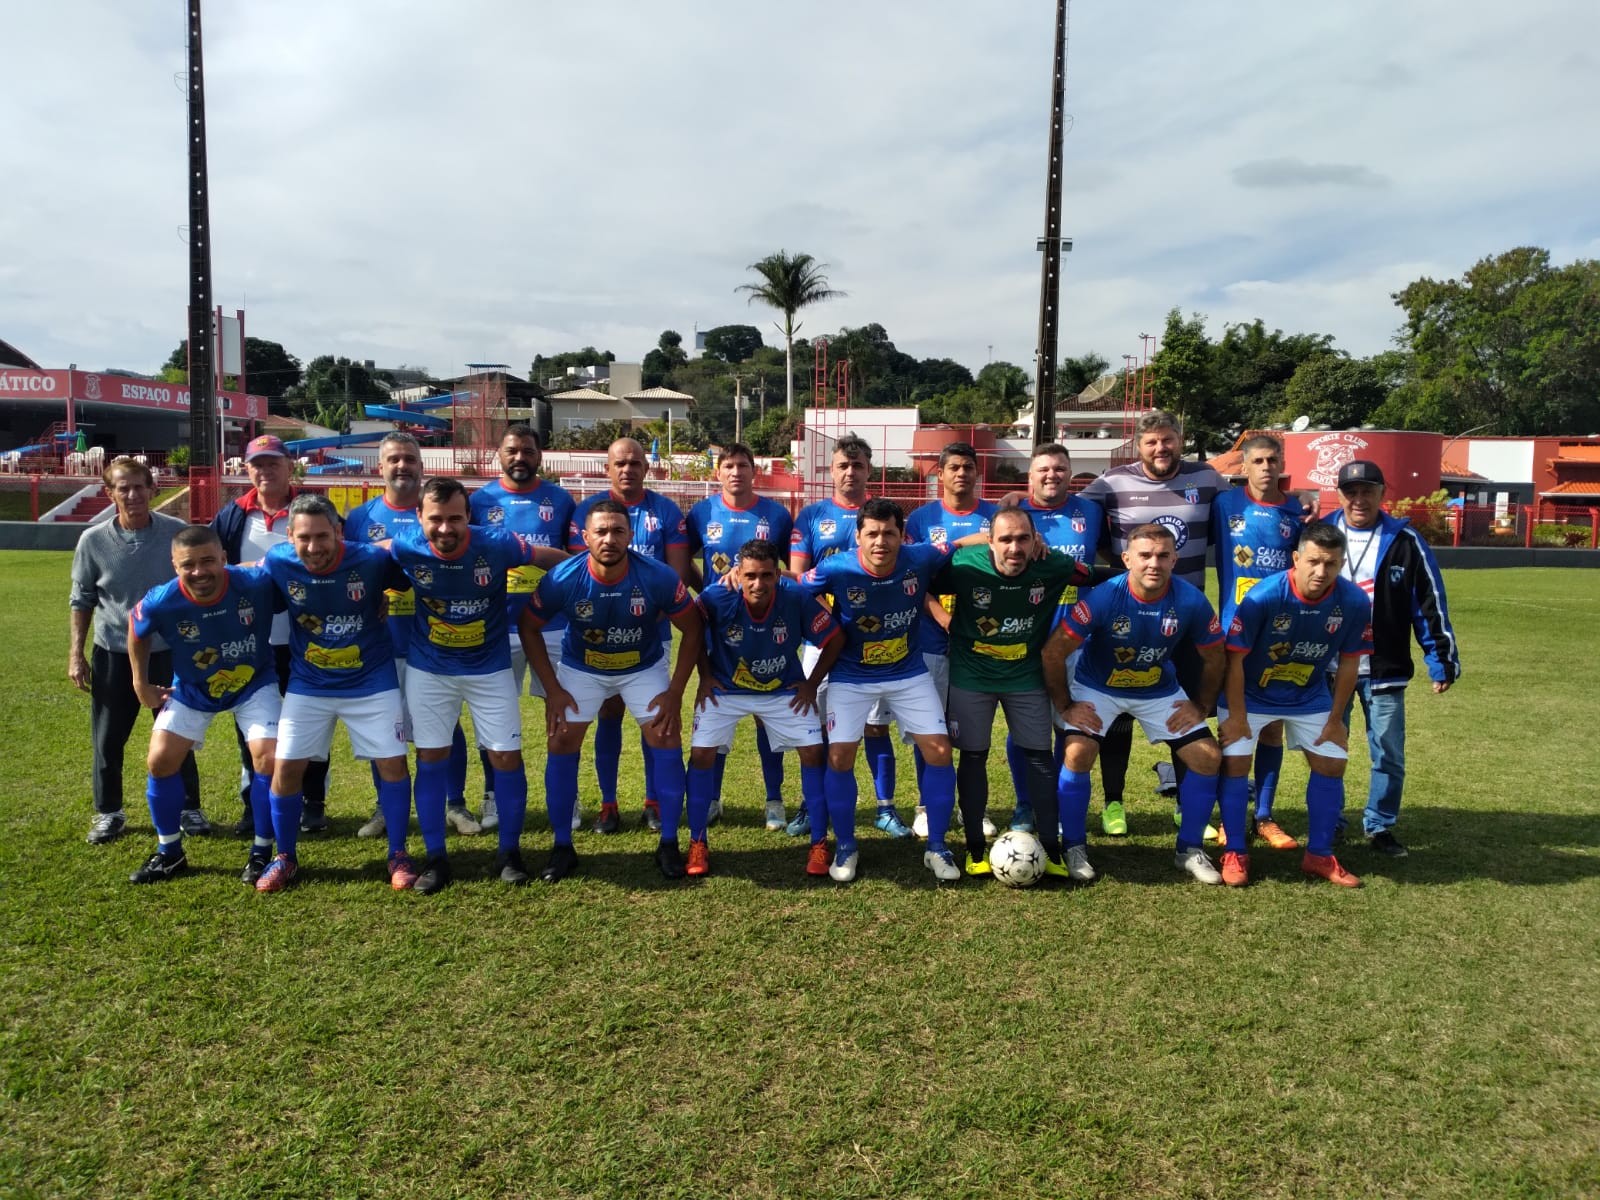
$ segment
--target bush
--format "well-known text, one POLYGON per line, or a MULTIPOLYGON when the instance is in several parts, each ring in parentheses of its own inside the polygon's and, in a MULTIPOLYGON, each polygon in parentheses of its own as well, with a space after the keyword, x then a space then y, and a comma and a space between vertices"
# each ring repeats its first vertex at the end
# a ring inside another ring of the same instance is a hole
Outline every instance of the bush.
POLYGON ((1430 545, 1449 545, 1453 543, 1453 534, 1447 507, 1448 493, 1443 488, 1429 495, 1412 499, 1397 499, 1390 504, 1390 511, 1393 516, 1406 518, 1430 545))
POLYGON ((1533 531, 1532 543, 1537 546, 1572 547, 1586 548, 1590 545, 1591 531, 1589 526, 1580 524, 1570 524, 1552 523, 1536 525, 1533 531))
POLYGON ((191 451, 188 445, 180 445, 169 451, 167 455, 167 466, 178 472, 189 468, 191 457, 191 451))

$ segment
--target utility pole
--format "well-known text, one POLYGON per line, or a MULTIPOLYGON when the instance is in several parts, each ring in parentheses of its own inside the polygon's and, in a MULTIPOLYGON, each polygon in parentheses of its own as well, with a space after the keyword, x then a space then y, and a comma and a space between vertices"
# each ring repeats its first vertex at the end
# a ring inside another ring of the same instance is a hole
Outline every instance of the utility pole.
POLYGON ((188 23, 188 67, 187 106, 188 123, 189 291, 188 322, 189 380, 191 413, 190 424, 191 520, 209 520, 218 506, 217 453, 217 410, 212 303, 212 275, 204 99, 201 0, 186 0, 188 23))
POLYGON ((1042 254, 1039 331, 1036 349, 1036 383, 1034 401, 1033 441, 1036 446, 1054 441, 1054 418, 1057 359, 1061 254, 1071 248, 1071 241, 1061 237, 1062 170, 1068 0, 1057 0, 1057 6, 1045 212, 1045 232, 1036 245, 1042 254))
POLYGON ((743 374, 735 372, 733 376, 735 383, 735 442, 742 442, 742 393, 741 389, 743 374))

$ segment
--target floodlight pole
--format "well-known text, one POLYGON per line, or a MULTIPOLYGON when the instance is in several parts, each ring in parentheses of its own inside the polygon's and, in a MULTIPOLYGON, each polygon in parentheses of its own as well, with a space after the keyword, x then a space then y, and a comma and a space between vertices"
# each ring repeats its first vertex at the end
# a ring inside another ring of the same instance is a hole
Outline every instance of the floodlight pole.
POLYGON ((215 372, 209 210, 204 101, 201 0, 186 0, 188 19, 188 142, 186 187, 189 203, 189 250, 188 356, 190 399, 190 518, 196 521, 210 520, 218 505, 218 415, 215 372))
POLYGON ((1036 446, 1054 442, 1061 253, 1070 248, 1070 240, 1064 243, 1061 234, 1062 163, 1064 127, 1064 87, 1066 63, 1067 0, 1057 0, 1057 8, 1045 209, 1045 232, 1037 243, 1042 256, 1039 328, 1036 349, 1036 383, 1034 400, 1033 441, 1036 446))

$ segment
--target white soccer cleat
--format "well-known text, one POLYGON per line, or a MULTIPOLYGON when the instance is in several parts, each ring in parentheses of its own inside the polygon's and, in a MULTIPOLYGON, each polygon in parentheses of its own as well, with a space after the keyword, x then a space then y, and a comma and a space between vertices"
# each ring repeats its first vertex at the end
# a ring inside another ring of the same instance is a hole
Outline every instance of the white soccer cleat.
POLYGON ((912 826, 912 830, 915 836, 920 839, 926 839, 928 835, 928 821, 925 806, 917 805, 915 811, 912 826))
POLYGON ((498 812, 495 797, 492 792, 485 792, 483 800, 481 816, 478 822, 481 830, 489 830, 498 827, 498 812))
POLYGON ((859 855, 858 851, 853 850, 846 854, 837 852, 834 860, 828 871, 830 878, 836 882, 851 882, 856 878, 858 865, 859 855))
POLYGON ((385 836, 387 831, 385 817, 380 809, 375 809, 372 817, 357 830, 357 837, 365 839, 377 838, 385 836))
POLYGON ((996 837, 998 833, 998 829, 994 822, 986 815, 982 818, 982 831, 986 839, 992 839, 996 837))
POLYGON ((1079 883, 1091 883, 1097 878, 1097 873, 1089 859, 1086 846, 1070 846, 1066 851, 1066 863, 1070 878, 1079 883))
POLYGON ((573 813, 571 824, 571 829, 574 833, 580 831, 584 822, 584 815, 580 805, 575 803, 573 813))
POLYGON ((783 830, 787 822, 784 804, 780 801, 770 801, 766 803, 764 817, 765 829, 770 832, 777 832, 783 830))
POLYGON ((944 882, 960 881, 962 873, 951 852, 947 850, 942 852, 928 851, 923 856, 924 865, 931 870, 939 881, 944 882))
POLYGON ((1202 848, 1192 847, 1175 853, 1175 865, 1180 869, 1185 871, 1198 882, 1210 885, 1220 885, 1223 881, 1222 876, 1202 848))

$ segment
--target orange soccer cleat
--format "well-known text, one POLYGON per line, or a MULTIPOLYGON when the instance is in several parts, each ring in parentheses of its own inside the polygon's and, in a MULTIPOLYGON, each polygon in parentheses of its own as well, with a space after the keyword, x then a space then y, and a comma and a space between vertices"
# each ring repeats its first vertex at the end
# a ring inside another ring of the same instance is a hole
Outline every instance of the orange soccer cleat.
POLYGON ((686 872, 691 877, 708 875, 710 870, 708 846, 704 840, 691 840, 689 850, 686 872))
POLYGON ((832 860, 832 854, 826 839, 811 844, 806 866, 806 874, 813 876, 827 876, 832 860))
POLYGON ((1339 886, 1350 888, 1359 888, 1362 884, 1359 878, 1345 870, 1331 854, 1326 856, 1316 855, 1307 852, 1303 857, 1301 865, 1302 872, 1311 877, 1323 878, 1339 886))
POLYGON ((1282 851, 1298 849, 1298 842, 1274 821, 1269 818, 1256 820, 1255 831, 1256 836, 1267 842, 1272 849, 1282 851))
POLYGON ((1222 857, 1221 871, 1223 882, 1230 887, 1242 887, 1248 883, 1248 854, 1228 850, 1222 857))

